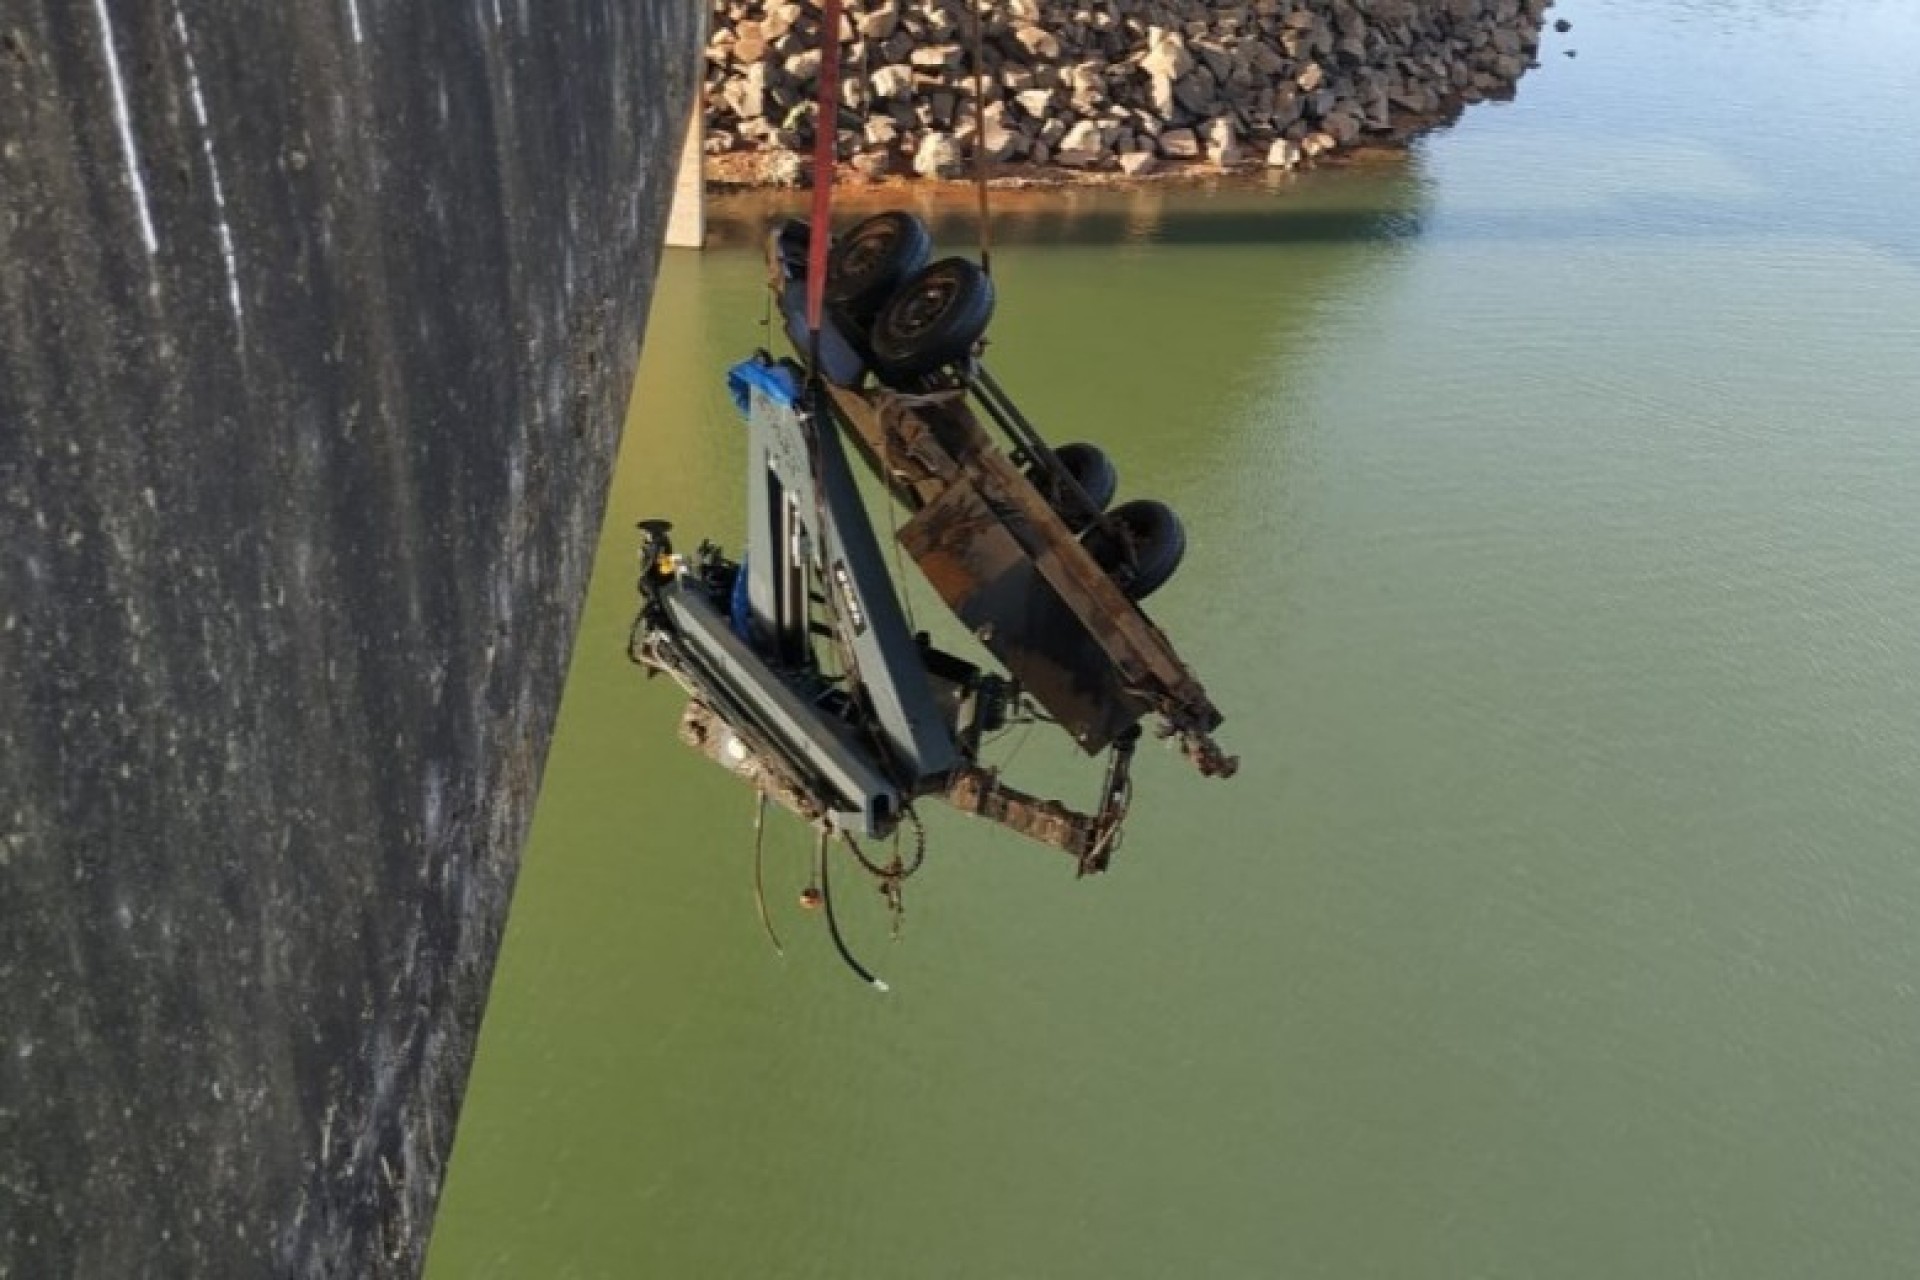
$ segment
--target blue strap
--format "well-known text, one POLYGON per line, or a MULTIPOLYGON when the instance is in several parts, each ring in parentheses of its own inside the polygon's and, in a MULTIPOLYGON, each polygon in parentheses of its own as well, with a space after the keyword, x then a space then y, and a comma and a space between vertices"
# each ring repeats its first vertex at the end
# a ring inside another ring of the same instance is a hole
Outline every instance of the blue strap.
POLYGON ((784 365, 767 363, 758 358, 749 358, 738 363, 728 371, 727 380, 729 393, 737 409, 743 417, 750 417, 753 391, 758 390, 783 407, 794 408, 800 404, 801 390, 792 370, 784 365))

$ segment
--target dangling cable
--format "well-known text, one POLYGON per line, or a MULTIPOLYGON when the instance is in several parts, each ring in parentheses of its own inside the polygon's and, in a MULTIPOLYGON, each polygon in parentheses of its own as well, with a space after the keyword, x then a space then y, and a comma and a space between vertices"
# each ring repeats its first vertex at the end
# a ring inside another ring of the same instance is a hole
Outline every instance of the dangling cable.
POLYGON ((991 276, 990 251, 990 221, 988 189, 984 75, 984 21, 983 0, 973 0, 973 30, 972 53, 976 127, 975 148, 975 172, 978 206, 980 264, 984 275, 991 276))
POLYGON ((854 973, 880 993, 890 992, 890 987, 859 962, 851 953, 844 940, 837 922, 830 883, 828 851, 829 833, 825 826, 820 829, 816 855, 817 877, 831 938, 841 958, 854 973))
POLYGON ((756 791, 754 858, 753 870, 755 899, 760 920, 767 935, 777 954, 784 956, 784 948, 771 922, 764 893, 763 872, 764 822, 767 798, 765 791, 756 791))

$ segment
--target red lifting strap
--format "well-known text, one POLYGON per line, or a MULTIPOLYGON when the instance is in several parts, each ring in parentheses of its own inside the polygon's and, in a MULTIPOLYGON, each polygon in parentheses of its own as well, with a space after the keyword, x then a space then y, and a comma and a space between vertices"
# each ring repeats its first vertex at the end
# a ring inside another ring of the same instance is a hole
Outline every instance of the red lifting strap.
POLYGON ((831 200, 837 164, 837 105, 839 93, 841 0, 823 0, 821 50, 815 130, 807 285, 807 326, 816 339, 821 329, 830 237, 831 200))

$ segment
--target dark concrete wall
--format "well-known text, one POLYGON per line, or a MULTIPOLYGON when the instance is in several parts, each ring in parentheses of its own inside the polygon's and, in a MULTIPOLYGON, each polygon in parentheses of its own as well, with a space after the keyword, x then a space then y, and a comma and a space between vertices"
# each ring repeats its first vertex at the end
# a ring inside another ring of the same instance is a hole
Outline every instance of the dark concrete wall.
POLYGON ((694 91, 701 7, 687 0, 332 0, 266 5, 193 0, 9 0, 0 10, 0 1275, 408 1275, 419 1269, 516 865, 567 664, 655 268, 673 164, 694 91))

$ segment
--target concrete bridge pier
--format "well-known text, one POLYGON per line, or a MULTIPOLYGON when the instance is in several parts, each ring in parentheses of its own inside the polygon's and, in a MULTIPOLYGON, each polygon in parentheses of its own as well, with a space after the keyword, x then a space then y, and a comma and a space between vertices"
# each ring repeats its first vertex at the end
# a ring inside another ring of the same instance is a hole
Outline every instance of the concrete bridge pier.
POLYGON ((410 1276, 419 1270, 580 611, 698 77, 703 6, 691 0, 563 0, 541 5, 391 0, 245 6, 211 0, 20 0, 0 18, 0 1222, 0 1277, 410 1276))

